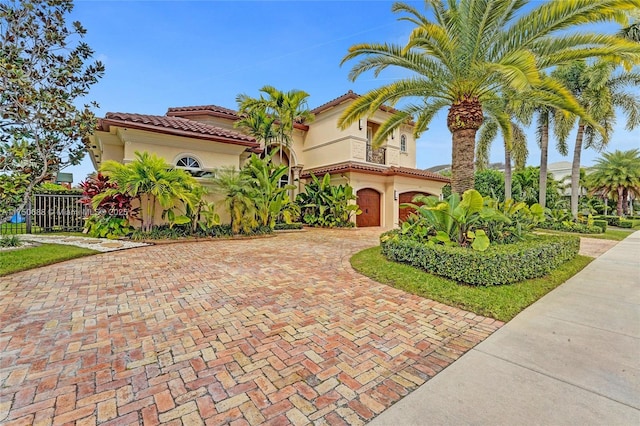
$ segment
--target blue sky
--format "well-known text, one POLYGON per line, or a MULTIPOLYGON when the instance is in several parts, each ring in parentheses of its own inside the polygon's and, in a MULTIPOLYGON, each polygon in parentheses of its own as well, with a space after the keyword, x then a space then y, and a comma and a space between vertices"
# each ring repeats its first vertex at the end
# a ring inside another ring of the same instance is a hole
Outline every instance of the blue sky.
MULTIPOLYGON (((348 80, 349 64, 339 66, 350 45, 363 42, 404 42, 411 28, 410 24, 398 21, 391 11, 392 1, 156 1, 82 1, 77 1, 71 19, 80 21, 88 31, 85 41, 96 51, 95 57, 106 63, 105 77, 93 87, 89 98, 101 104, 96 114, 101 117, 109 111, 164 115, 168 107, 210 104, 236 108, 235 98, 240 92, 257 97, 259 88, 268 84, 283 90, 300 89, 310 93, 309 103, 312 108, 352 90, 359 94, 386 83, 403 74, 398 70, 389 70, 376 79, 371 75, 361 76, 354 84, 348 80)), ((417 167, 424 168, 451 162, 451 136, 445 124, 446 111, 444 109, 418 141, 417 167)), ((640 129, 628 132, 619 124, 609 149, 630 149, 640 146, 640 129)), ((87 157, 82 165, 68 168, 77 183, 94 169, 87 157)), ((529 164, 538 165, 539 153, 531 132, 529 143, 529 164)), ((590 165, 599 153, 587 149, 583 154, 583 165, 590 165)), ((501 161, 504 153, 496 141, 491 157, 492 161, 501 161)), ((572 160, 551 150, 550 161, 572 160)))

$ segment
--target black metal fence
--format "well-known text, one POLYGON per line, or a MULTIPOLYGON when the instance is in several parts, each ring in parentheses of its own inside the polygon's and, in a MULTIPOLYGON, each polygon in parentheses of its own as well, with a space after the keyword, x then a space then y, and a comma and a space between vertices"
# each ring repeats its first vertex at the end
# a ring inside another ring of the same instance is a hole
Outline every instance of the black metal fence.
POLYGON ((13 234, 55 232, 81 232, 84 225, 84 219, 89 216, 92 212, 88 207, 78 202, 83 198, 82 194, 34 194, 28 203, 24 211, 16 212, 10 222, 0 225, 0 234, 13 234))

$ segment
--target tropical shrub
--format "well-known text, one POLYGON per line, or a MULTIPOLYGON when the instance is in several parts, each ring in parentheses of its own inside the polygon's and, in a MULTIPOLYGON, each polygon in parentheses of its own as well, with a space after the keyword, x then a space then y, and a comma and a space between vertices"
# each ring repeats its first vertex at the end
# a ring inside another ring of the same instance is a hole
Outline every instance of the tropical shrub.
POLYGON ((129 223, 128 219, 123 217, 95 214, 94 214, 85 219, 85 230, 88 235, 93 237, 114 239, 130 235, 135 230, 129 223))
MULTIPOLYGON (((95 207, 96 213, 104 216, 125 217, 137 217, 138 209, 133 209, 131 204, 132 197, 124 193, 116 192, 111 195, 105 195, 95 207)), ((108 189, 117 189, 117 184, 101 173, 97 173, 96 175, 88 177, 85 181, 81 182, 79 185, 83 192, 83 198, 78 202, 90 208, 93 208, 93 198, 100 194, 104 194, 108 189)))
POLYGON ((16 235, 11 235, 13 236, 2 236, 0 239, 0 247, 5 248, 14 247, 18 247, 22 245, 22 242, 20 238, 16 235))
POLYGON ((545 215, 546 219, 543 223, 537 224, 538 228, 568 232, 591 234, 601 233, 606 230, 606 225, 604 228, 600 227, 595 224, 595 218, 589 214, 587 215, 580 215, 575 220, 574 218, 569 210, 563 209, 552 210, 550 209, 545 209, 545 215))
POLYGON ((298 210, 291 201, 288 192, 296 187, 292 185, 280 185, 281 178, 289 173, 287 165, 275 165, 271 160, 277 149, 270 154, 270 155, 263 159, 254 154, 249 158, 242 171, 251 183, 249 190, 249 195, 255 205, 256 215, 259 226, 266 227, 273 229, 278 218, 281 217, 286 223, 291 222, 292 218, 298 210))
POLYGON ((567 221, 556 222, 552 222, 548 221, 538 225, 538 228, 542 229, 555 230, 559 231, 586 234, 597 234, 605 231, 601 228, 592 224, 588 224, 576 222, 572 220, 565 220, 567 221))
POLYGON ((353 227, 352 216, 361 213, 357 204, 353 203, 357 198, 351 186, 347 184, 337 185, 331 185, 330 174, 325 174, 322 180, 312 174, 311 177, 311 182, 305 185, 305 190, 297 196, 296 203, 300 206, 301 216, 304 223, 311 226, 324 227, 353 227))
POLYGON ((280 186, 281 178, 288 173, 288 167, 284 165, 275 165, 271 160, 277 149, 264 159, 253 154, 241 170, 233 168, 220 168, 212 182, 215 190, 224 196, 222 203, 230 214, 233 233, 253 234, 260 228, 266 228, 273 229, 277 221, 291 222, 299 213, 298 206, 291 202, 288 192, 295 187, 291 185, 280 186))
POLYGON ((393 230, 381 235, 381 251, 388 259, 398 262, 406 263, 431 273, 471 285, 484 286, 509 284, 532 278, 544 276, 565 262, 574 258, 578 253, 580 241, 578 237, 541 235, 533 236, 529 239, 512 244, 492 245, 484 251, 470 250, 464 247, 424 243, 404 236, 400 230, 393 230))
POLYGON ((168 211, 172 211, 173 223, 188 223, 185 213, 188 205, 193 206, 199 201, 194 190, 199 185, 195 178, 185 171, 180 169, 168 168, 165 160, 147 152, 140 153, 136 151, 134 161, 124 164, 113 161, 105 161, 100 170, 106 177, 116 185, 92 197, 92 205, 95 209, 107 198, 122 194, 126 195, 140 202, 140 214, 141 228, 147 232, 153 228, 156 214, 156 205, 160 205, 163 210, 163 216, 171 222, 168 211))
POLYGON ((475 250, 481 251, 486 250, 491 241, 490 237, 487 233, 488 223, 502 223, 511 224, 511 220, 505 215, 487 204, 490 199, 484 199, 477 190, 467 190, 460 199, 459 194, 452 194, 445 201, 440 201, 437 197, 420 195, 415 197, 413 201, 423 203, 419 206, 411 203, 404 204, 412 208, 416 211, 402 224, 401 233, 409 238, 429 244, 441 244, 451 246, 471 247, 475 250))

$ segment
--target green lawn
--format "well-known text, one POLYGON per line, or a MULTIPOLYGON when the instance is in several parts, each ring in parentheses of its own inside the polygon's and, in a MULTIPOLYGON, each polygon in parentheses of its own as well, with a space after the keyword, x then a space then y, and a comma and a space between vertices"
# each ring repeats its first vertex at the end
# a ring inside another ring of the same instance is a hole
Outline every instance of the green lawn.
POLYGON ((7 251, 0 251, 0 276, 51 264, 67 260, 99 253, 98 251, 68 245, 50 244, 43 244, 38 246, 7 251))
POLYGON ((567 280, 588 265, 594 259, 584 256, 578 256, 573 260, 565 264, 547 276, 537 279, 533 279, 510 285, 499 286, 481 287, 462 285, 450 280, 432 275, 408 265, 388 261, 380 252, 380 246, 361 251, 351 258, 351 263, 355 270, 381 283, 452 306, 458 307, 481 315, 491 317, 503 321, 508 321, 532 303, 567 280))

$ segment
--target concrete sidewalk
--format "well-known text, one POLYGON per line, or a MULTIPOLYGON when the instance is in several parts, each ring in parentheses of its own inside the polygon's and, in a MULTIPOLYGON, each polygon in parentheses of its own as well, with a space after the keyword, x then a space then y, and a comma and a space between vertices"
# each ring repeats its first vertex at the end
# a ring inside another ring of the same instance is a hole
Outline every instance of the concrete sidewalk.
POLYGON ((432 379, 374 419, 369 425, 447 425, 451 424, 500 425, 528 424, 553 425, 640 425, 640 232, 636 232, 599 257, 573 278, 541 299, 432 379))

